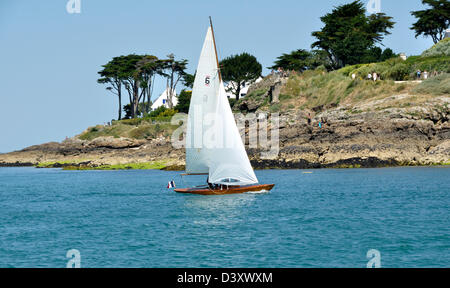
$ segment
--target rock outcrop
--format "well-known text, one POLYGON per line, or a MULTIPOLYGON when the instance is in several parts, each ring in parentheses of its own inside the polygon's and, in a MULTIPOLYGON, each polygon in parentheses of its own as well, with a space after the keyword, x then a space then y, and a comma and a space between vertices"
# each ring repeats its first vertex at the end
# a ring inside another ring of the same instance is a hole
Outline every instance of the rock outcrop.
MULTIPOLYGON (((280 113, 279 150, 277 157, 268 160, 262 157, 263 148, 247 149, 254 168, 316 168, 339 167, 373 167, 407 165, 436 165, 450 162, 450 153, 449 96, 435 97, 418 105, 393 108, 391 104, 406 100, 413 95, 398 95, 389 98, 362 102, 357 105, 337 107, 315 112, 296 111, 280 113), (307 120, 307 113, 312 113, 310 125, 307 120), (318 122, 323 123, 320 129, 318 122)), ((23 150, 0 155, 0 166, 30 166, 46 162, 65 163, 69 165, 82 165, 92 166, 163 161, 172 169, 182 169, 184 165, 184 149, 173 149, 169 137, 146 140, 138 140, 125 138, 101 137, 88 141, 74 137, 60 143, 53 142, 29 147, 23 150)))

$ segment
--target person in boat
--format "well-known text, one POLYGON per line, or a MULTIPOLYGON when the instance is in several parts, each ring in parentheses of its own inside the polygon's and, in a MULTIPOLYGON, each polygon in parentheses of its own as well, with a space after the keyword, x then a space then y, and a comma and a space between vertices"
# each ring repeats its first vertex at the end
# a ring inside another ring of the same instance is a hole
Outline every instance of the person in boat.
POLYGON ((213 184, 209 182, 209 177, 208 175, 207 181, 206 181, 208 186, 210 189, 214 189, 214 188, 213 184))

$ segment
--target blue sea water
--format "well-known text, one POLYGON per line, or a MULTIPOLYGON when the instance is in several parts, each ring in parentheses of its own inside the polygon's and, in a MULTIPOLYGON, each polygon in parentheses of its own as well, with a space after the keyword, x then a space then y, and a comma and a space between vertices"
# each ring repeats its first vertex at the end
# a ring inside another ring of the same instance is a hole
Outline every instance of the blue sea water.
MULTIPOLYGON (((431 168, 402 168, 335 170, 277 170, 255 171, 261 183, 276 183, 275 188, 270 193, 221 196, 202 196, 178 194, 166 188, 167 182, 173 179, 179 187, 184 185, 178 173, 146 170, 108 171, 63 171, 58 169, 0 168, 0 267, 65 267, 68 260, 65 253, 71 248, 81 252, 81 267, 366 267, 368 250, 376 249, 381 253, 381 267, 450 267, 450 168, 431 168)), ((203 184, 205 178, 185 178, 186 184, 203 184)))

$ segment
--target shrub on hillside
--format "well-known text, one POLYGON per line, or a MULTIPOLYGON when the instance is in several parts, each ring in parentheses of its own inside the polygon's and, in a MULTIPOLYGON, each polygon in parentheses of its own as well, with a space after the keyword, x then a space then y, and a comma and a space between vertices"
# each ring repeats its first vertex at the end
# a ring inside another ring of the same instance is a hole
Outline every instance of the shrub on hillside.
POLYGON ((350 77, 352 74, 356 74, 357 78, 366 79, 368 75, 375 72, 380 76, 382 80, 394 80, 398 81, 415 79, 417 70, 432 72, 439 72, 450 73, 450 56, 429 57, 413 56, 404 61, 399 58, 393 58, 384 62, 365 64, 360 64, 346 67, 337 71, 342 75, 350 77))
POLYGON ((142 118, 135 118, 131 119, 125 119, 120 121, 121 124, 129 125, 133 126, 137 126, 138 125, 142 122, 142 118))
POLYGON ((162 106, 149 113, 150 114, 145 118, 148 119, 159 121, 170 121, 171 117, 177 113, 178 113, 178 111, 174 109, 169 109, 163 106, 162 106))
POLYGON ((411 57, 405 62, 410 66, 410 72, 414 74, 418 70, 424 71, 426 70, 430 72, 433 71, 448 73, 450 73, 450 56, 428 57, 424 57, 417 56, 411 57))
POLYGON ((192 91, 190 91, 182 90, 179 95, 178 98, 178 103, 174 108, 180 112, 183 113, 188 113, 190 104, 190 100, 192 95, 192 91))
POLYGON ((166 109, 166 110, 157 115, 156 118, 159 119, 157 118, 162 118, 171 117, 177 113, 178 113, 178 111, 174 109, 166 109))
POLYGON ((447 38, 439 42, 429 49, 423 52, 422 57, 442 56, 450 56, 450 38, 447 38))
POLYGON ((235 98, 229 98, 228 100, 231 108, 233 108, 236 102, 237 102, 235 98))
POLYGON ((129 132, 129 136, 130 138, 139 139, 144 139, 149 137, 154 138, 156 137, 156 134, 152 126, 148 125, 143 125, 145 126, 141 126, 134 129, 129 132))
POLYGON ((448 74, 444 74, 433 77, 425 81, 424 81, 414 89, 414 92, 419 93, 425 94, 440 95, 449 95, 450 93, 450 74, 446 73, 448 74))
POLYGON ((149 113, 149 117, 151 117, 151 118, 159 116, 160 114, 165 112, 168 109, 164 106, 161 106, 157 108, 149 113))
POLYGON ((391 67, 386 70, 381 74, 383 79, 389 79, 399 81, 407 80, 409 78, 410 72, 410 68, 407 64, 401 63, 399 63, 391 67))

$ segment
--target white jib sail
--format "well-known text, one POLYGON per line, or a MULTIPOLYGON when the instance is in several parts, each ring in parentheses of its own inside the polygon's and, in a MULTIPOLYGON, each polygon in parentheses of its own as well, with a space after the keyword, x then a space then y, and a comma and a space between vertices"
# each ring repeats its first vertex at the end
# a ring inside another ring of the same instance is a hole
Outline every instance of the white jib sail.
POLYGON ((219 78, 215 50, 211 28, 209 27, 201 54, 196 74, 189 111, 186 139, 186 172, 190 174, 201 173, 209 173, 209 182, 217 184, 245 185, 258 183, 245 150, 228 101, 223 84, 219 78))
POLYGON ((214 125, 207 130, 205 134, 205 141, 207 146, 211 146, 211 157, 209 165, 209 179, 211 183, 220 184, 227 184, 246 185, 259 183, 252 168, 238 129, 236 125, 234 116, 231 110, 222 81, 219 87, 218 100, 216 110, 214 114, 214 125))

